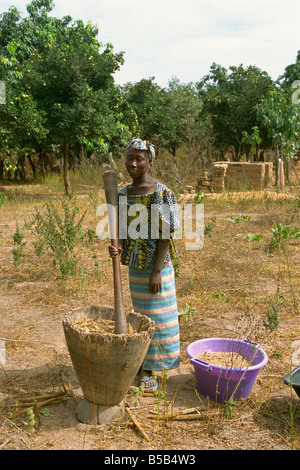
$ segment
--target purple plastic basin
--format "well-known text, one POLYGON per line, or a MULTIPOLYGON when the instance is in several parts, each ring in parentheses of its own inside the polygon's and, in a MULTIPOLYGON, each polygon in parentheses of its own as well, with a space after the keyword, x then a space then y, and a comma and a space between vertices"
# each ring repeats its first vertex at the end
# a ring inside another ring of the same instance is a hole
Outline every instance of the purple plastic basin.
POLYGON ((259 370, 267 364, 268 360, 267 354, 261 349, 257 343, 250 342, 246 340, 237 340, 225 338, 209 338, 201 340, 195 341, 188 346, 186 351, 194 368, 198 390, 203 395, 208 396, 212 399, 221 402, 232 399, 245 398, 250 394, 255 383, 259 370), (252 362, 252 366, 241 368, 237 368, 229 364, 228 367, 214 365, 199 359, 195 357, 206 352, 229 352, 238 353, 252 362))

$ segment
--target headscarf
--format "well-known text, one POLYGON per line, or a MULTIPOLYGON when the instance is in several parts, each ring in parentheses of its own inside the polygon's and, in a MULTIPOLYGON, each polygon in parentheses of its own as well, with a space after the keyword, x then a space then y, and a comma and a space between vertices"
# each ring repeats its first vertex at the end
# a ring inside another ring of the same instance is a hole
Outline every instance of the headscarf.
POLYGON ((148 153, 149 159, 152 163, 155 158, 155 149, 154 145, 147 141, 144 141, 138 138, 134 137, 129 143, 127 146, 127 149, 131 149, 130 148, 138 150, 146 150, 148 153))

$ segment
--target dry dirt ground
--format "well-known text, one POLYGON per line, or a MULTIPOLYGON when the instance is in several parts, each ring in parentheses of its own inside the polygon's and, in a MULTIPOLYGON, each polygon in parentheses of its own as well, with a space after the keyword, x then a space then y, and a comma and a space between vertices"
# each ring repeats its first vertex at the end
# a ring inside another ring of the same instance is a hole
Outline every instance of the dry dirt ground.
MULTIPOLYGON (((281 450, 300 449, 300 413, 299 398, 282 381, 292 368, 300 364, 299 288, 299 241, 291 240, 279 250, 268 251, 272 227, 281 220, 294 227, 299 225, 299 193, 269 194, 248 193, 205 196, 204 201, 206 231, 204 248, 197 252, 187 252, 180 243, 180 258, 176 268, 177 292, 180 316, 182 358, 180 368, 172 371, 166 381, 164 397, 140 396, 137 404, 131 390, 126 397, 132 412, 145 434, 141 432, 128 416, 101 426, 88 425, 77 422, 75 410, 83 396, 66 347, 62 325, 63 316, 75 307, 95 305, 113 305, 112 267, 107 255, 107 242, 95 238, 93 248, 82 248, 79 254, 84 271, 63 283, 53 268, 51 254, 37 257, 32 246, 33 235, 24 229, 25 245, 19 266, 15 266, 12 251, 15 247, 13 240, 17 222, 20 228, 32 217, 35 205, 41 209, 52 194, 43 187, 15 186, 10 185, 3 188, 8 198, 0 209, 0 338, 2 349, 0 372, 0 449, 5 450, 187 450, 281 450), (269 363, 262 369, 249 397, 234 403, 218 404, 199 394, 193 369, 186 354, 186 346, 194 340, 209 337, 233 337, 259 341, 269 357, 269 363), (198 419, 193 420, 185 413, 183 420, 167 419, 164 410, 169 404, 174 412, 197 407, 198 419), (31 434, 26 409, 28 404, 33 408, 35 423, 31 434), (278 320, 278 325, 272 332, 264 327, 267 317, 272 325, 278 320), (250 240, 249 233, 260 238, 250 240), (273 312, 275 316, 265 317, 268 312, 273 312)), ((79 213, 87 209, 86 225, 95 228, 95 195, 78 194, 79 213)), ((122 267, 124 302, 130 304, 126 267, 122 267)))

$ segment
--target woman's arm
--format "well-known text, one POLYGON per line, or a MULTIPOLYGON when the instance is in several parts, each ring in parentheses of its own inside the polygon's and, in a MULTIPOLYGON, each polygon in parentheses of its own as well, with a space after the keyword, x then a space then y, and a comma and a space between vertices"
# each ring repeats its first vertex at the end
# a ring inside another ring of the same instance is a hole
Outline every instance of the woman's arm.
POLYGON ((154 294, 155 294, 161 291, 162 287, 161 270, 164 262, 166 258, 167 254, 169 248, 170 240, 164 240, 160 239, 158 242, 158 252, 157 257, 152 270, 149 281, 149 291, 154 294))

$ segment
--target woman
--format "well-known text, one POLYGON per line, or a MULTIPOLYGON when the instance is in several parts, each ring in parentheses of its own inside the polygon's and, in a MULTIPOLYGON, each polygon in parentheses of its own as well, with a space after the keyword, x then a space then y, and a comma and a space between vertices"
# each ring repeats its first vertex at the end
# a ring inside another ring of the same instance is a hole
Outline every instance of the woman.
MULTIPOLYGON (((121 264, 129 266, 129 285, 133 306, 135 311, 148 316, 155 321, 155 331, 149 348, 143 362, 140 382, 143 387, 149 389, 157 389, 157 382, 152 376, 152 371, 171 369, 179 366, 180 360, 179 326, 173 265, 171 260, 177 257, 177 253, 172 234, 179 227, 179 223, 176 198, 171 190, 148 174, 148 170, 155 157, 155 150, 153 145, 146 141, 135 138, 128 144, 125 164, 128 172, 133 182, 119 191, 119 209, 124 215, 124 203, 125 209, 126 238, 120 239, 118 251, 113 245, 108 248, 111 257, 121 254, 121 264)), ((120 231, 124 230, 124 224, 120 223, 120 231)))

